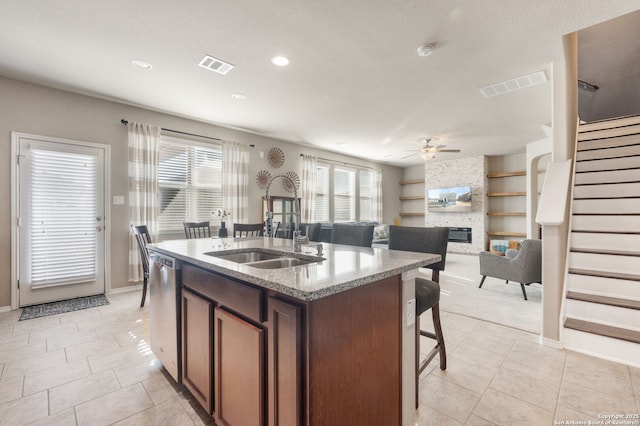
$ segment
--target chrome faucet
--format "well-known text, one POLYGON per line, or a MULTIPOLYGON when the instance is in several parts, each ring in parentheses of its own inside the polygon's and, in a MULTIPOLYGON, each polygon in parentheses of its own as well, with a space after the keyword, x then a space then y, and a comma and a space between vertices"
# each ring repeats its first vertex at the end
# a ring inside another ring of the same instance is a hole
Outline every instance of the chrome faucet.
POLYGON ((294 230, 293 234, 294 244, 294 251, 300 252, 300 244, 308 243, 308 239, 306 236, 301 238, 299 234, 300 212, 300 206, 298 200, 298 195, 295 182, 288 176, 281 174, 271 177, 266 186, 265 198, 267 203, 266 222, 266 230, 268 236, 272 236, 273 225, 272 221, 273 217, 273 213, 269 210, 270 200, 269 190, 272 183, 276 178, 282 178, 288 181, 294 190, 294 230))

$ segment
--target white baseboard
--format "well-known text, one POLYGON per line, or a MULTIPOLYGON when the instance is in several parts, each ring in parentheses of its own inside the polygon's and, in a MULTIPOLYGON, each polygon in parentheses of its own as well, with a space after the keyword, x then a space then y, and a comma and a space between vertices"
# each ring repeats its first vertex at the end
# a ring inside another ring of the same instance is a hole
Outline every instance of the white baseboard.
POLYGON ((109 290, 107 294, 117 294, 129 292, 134 291, 141 291, 142 289, 142 283, 140 284, 127 286, 113 289, 113 288, 109 290))
POLYGON ((4 307, 0 307, 0 313, 4 313, 12 311, 11 306, 2 306, 4 307))
POLYGON ((564 345, 558 340, 551 339, 540 336, 540 342, 542 345, 551 347, 557 349, 564 349, 564 345))

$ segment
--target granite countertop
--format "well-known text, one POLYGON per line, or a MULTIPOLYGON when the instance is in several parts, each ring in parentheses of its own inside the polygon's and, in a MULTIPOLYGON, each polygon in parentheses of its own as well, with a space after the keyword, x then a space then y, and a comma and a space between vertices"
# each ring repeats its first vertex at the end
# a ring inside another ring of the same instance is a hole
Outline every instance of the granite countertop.
MULTIPOLYGON (((361 247, 323 243, 322 260, 303 265, 277 269, 261 269, 248 265, 225 260, 205 253, 216 252, 220 254, 237 252, 249 249, 259 249, 263 251, 286 254, 294 257, 301 253, 293 253, 293 241, 286 239, 258 237, 256 238, 217 238, 170 240, 148 245, 150 250, 176 258, 207 270, 221 274, 306 301, 311 301, 427 265, 441 260, 440 255, 434 254, 361 247)), ((317 258, 315 246, 303 246, 302 253, 306 258, 317 258)))

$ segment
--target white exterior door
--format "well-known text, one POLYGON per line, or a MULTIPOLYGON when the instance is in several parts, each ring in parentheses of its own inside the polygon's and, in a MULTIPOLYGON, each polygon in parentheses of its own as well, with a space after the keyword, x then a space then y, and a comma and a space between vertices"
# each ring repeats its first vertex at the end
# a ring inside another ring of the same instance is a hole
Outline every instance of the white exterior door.
POLYGON ((18 241, 18 283, 19 307, 104 293, 105 289, 105 204, 104 200, 105 182, 105 150, 93 146, 35 137, 21 134, 18 139, 17 205, 18 209, 17 231, 18 241))

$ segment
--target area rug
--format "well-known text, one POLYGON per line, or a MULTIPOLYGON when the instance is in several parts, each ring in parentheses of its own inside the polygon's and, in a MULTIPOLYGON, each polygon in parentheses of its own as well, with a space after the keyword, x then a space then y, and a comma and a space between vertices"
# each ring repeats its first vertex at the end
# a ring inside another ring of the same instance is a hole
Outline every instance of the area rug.
POLYGON ((441 289, 440 310, 539 334, 542 326, 542 306, 541 302, 542 288, 541 284, 532 284, 526 289, 529 300, 524 301, 519 283, 512 283, 506 284, 504 280, 488 277, 482 288, 478 288, 480 279, 478 255, 453 254, 449 252, 446 259, 446 269, 440 273, 440 285, 441 289))
POLYGON ((99 295, 78 298, 30 306, 23 308, 19 321, 47 316, 91 308, 111 304, 103 294, 99 295))

